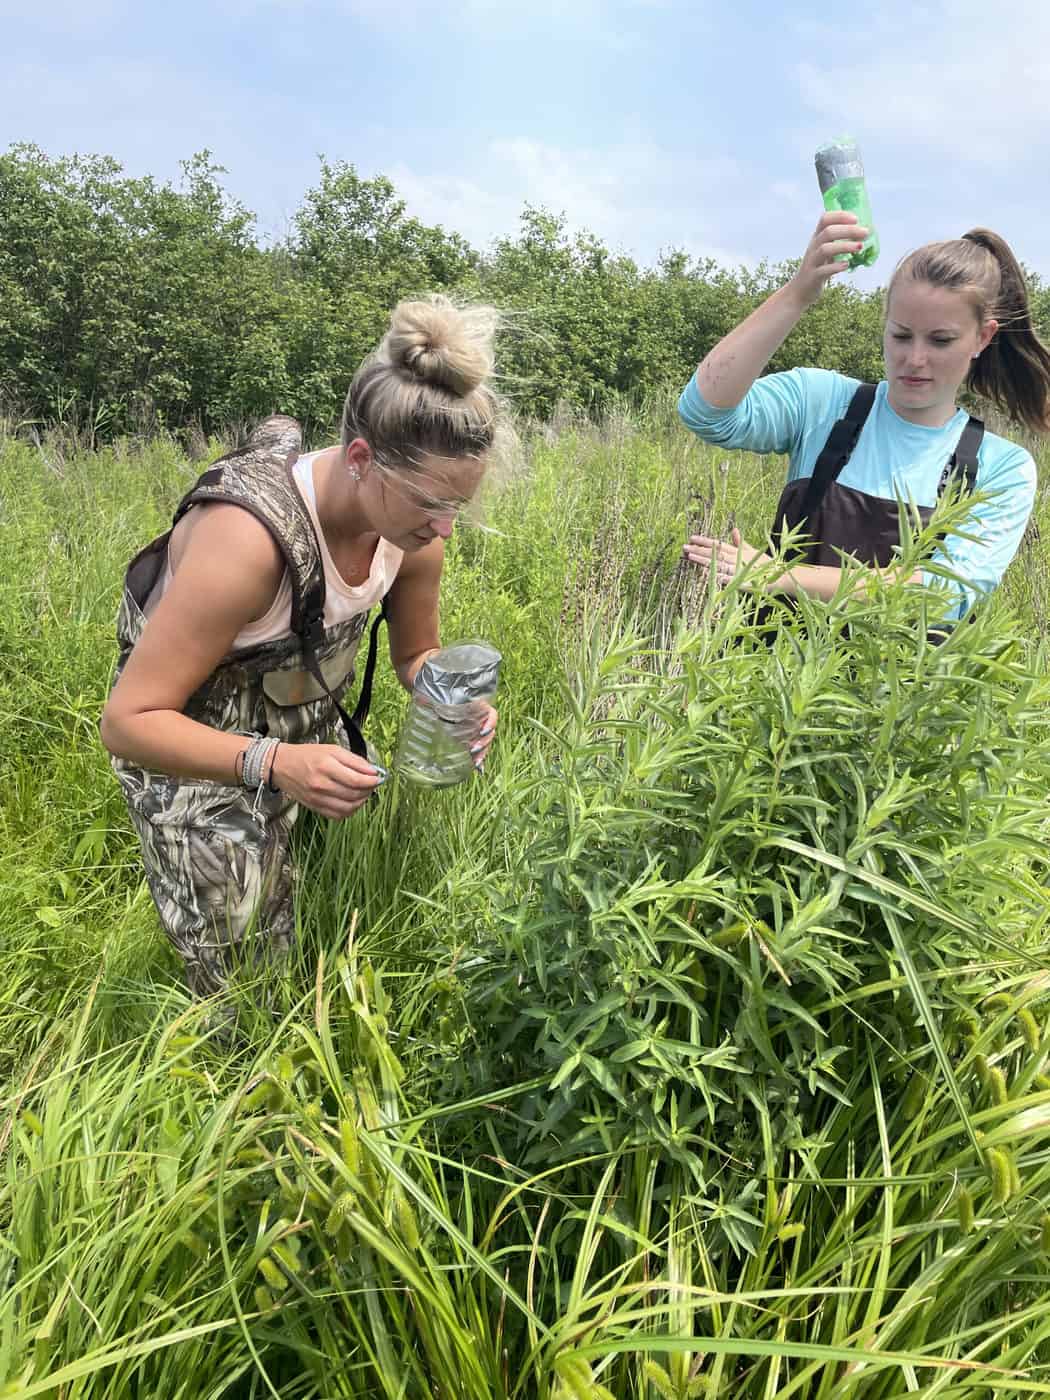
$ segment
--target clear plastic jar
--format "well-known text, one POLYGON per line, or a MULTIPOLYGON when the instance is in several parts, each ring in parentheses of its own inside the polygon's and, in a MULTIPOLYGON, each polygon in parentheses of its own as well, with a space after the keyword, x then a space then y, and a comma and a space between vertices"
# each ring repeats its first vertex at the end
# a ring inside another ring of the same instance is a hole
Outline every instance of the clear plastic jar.
POLYGON ((469 750, 479 737, 483 719, 496 692, 501 654, 483 640, 464 640, 446 646, 424 661, 415 680, 407 714, 394 760, 395 770, 412 783, 434 787, 452 786, 475 773, 474 757, 469 750))

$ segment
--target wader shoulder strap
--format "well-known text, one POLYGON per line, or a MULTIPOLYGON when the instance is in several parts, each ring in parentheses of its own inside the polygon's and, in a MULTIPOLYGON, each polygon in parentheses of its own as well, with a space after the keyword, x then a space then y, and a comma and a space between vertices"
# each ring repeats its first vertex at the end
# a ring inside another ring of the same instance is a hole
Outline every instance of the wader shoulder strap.
POLYGON ((829 485, 836 480, 849 460, 874 402, 877 385, 862 382, 855 391, 844 417, 835 423, 816 462, 801 504, 799 521, 811 519, 818 509, 829 485))
MULTIPOLYGON (((298 633, 307 670, 320 685, 334 705, 347 738, 349 749, 358 757, 368 759, 367 747, 361 730, 369 714, 377 655, 379 625, 388 618, 388 596, 382 598, 379 611, 370 628, 366 659, 357 704, 351 716, 329 688, 321 670, 316 651, 324 632, 322 594, 320 600, 320 612, 310 610, 304 626, 298 633)), ((312 608, 312 598, 307 605, 312 608)))
POLYGON ((303 624, 305 599, 319 589, 323 611, 324 577, 320 551, 313 522, 291 473, 301 450, 301 432, 297 421, 282 416, 267 419, 255 429, 245 445, 217 460, 205 471, 177 508, 173 525, 194 505, 217 502, 236 504, 255 516, 268 530, 283 555, 291 584, 291 630, 299 635, 303 624))
MULTIPOLYGON (((952 481, 961 479, 964 494, 970 494, 975 490, 978 467, 978 456, 985 432, 985 426, 982 420, 970 415, 957 444, 956 449, 943 471, 938 489, 938 498, 952 481)), ((940 645, 948 639, 955 627, 955 623, 943 622, 935 629, 927 632, 927 643, 932 646, 940 645)), ((969 617, 970 623, 975 620, 972 611, 969 617)), ((944 539, 947 532, 941 532, 940 539, 944 539)))
MULTIPOLYGON (((301 432, 296 420, 277 415, 262 422, 243 446, 229 453, 208 467, 179 503, 169 529, 146 545, 131 561, 125 573, 125 594, 141 613, 162 574, 173 529, 194 505, 215 502, 234 504, 250 512, 268 529, 282 553, 293 585, 293 617, 301 611, 301 600, 315 578, 323 578, 319 549, 307 510, 292 480, 291 469, 300 452, 301 432)), ((130 651, 136 640, 133 630, 125 627, 123 606, 118 624, 118 639, 122 652, 130 651)))
POLYGON ((361 731, 369 710, 376 657, 379 623, 388 615, 386 598, 371 628, 366 663, 359 699, 353 715, 349 715, 329 687, 321 671, 317 651, 324 637, 325 578, 318 539, 311 517, 291 471, 301 451, 301 430, 295 420, 278 415, 259 425, 244 446, 222 458, 205 471, 177 508, 174 524, 194 505, 209 502, 233 503, 249 511, 267 528, 283 554, 291 585, 291 630, 300 641, 305 667, 334 704, 353 754, 366 759, 367 751, 361 731))
POLYGON ((978 456, 985 432, 985 427, 983 421, 971 415, 968 420, 959 439, 955 451, 944 469, 938 488, 938 497, 942 494, 950 482, 956 479, 961 479, 964 491, 967 495, 975 489, 978 467, 978 456))

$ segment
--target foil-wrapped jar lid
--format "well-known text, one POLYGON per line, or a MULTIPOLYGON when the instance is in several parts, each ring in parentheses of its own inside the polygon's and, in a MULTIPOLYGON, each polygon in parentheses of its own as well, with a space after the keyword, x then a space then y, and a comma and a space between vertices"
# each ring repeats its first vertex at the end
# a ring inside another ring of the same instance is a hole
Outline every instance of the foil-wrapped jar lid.
POLYGON ((418 693, 437 704, 446 705, 464 704, 479 699, 486 699, 495 694, 497 688, 501 654, 486 641, 469 640, 450 644, 426 659, 416 677, 413 688, 418 693))
POLYGON ((842 137, 818 149, 815 156, 815 164, 819 187, 822 195, 841 180, 849 178, 864 179, 864 168, 860 151, 855 140, 850 137, 842 137))

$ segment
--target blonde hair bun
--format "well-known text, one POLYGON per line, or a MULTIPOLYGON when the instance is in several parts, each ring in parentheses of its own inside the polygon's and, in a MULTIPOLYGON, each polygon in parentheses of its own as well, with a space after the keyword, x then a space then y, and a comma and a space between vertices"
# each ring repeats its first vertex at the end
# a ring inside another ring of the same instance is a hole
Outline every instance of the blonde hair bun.
POLYGON ((384 471, 416 470, 422 453, 446 457, 486 457, 498 439, 509 441, 509 430, 501 402, 491 382, 494 371, 494 340, 503 318, 494 307, 481 304, 456 304, 443 294, 399 302, 392 312, 388 329, 378 348, 361 364, 347 392, 342 419, 342 440, 344 447, 359 436, 370 445, 375 463, 384 471))
POLYGON ((400 302, 391 314, 390 327, 379 349, 379 355, 395 369, 411 376, 418 381, 461 397, 469 395, 492 374, 494 366, 494 339, 498 324, 498 313, 489 306, 457 306, 445 296, 434 295, 425 299, 400 302))

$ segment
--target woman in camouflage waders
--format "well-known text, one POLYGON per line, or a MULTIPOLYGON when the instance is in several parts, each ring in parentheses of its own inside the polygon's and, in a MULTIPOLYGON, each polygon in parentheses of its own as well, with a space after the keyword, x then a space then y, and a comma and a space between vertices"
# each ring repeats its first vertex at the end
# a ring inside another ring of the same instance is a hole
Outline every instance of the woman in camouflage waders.
MULTIPOLYGON (((402 684, 409 689, 423 660, 438 647, 438 598, 444 550, 458 511, 476 492, 499 429, 498 401, 489 384, 496 315, 489 307, 457 308, 442 297, 399 304, 384 339, 355 375, 344 405, 341 444, 303 456, 298 425, 291 418, 268 418, 243 447, 208 468, 177 509, 171 530, 146 546, 128 567, 118 625, 120 653, 117 675, 100 726, 142 847, 147 879, 166 932, 185 961, 190 989, 200 995, 222 991, 234 956, 288 949, 294 932, 289 834, 301 804, 338 821, 361 809, 385 776, 369 761, 360 730, 368 705, 378 617, 373 626, 359 705, 351 717, 337 700, 350 682, 368 611, 378 603, 388 622, 391 660, 402 684)), ((494 735, 496 711, 483 705, 472 750, 479 769, 494 735)))

